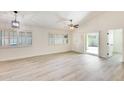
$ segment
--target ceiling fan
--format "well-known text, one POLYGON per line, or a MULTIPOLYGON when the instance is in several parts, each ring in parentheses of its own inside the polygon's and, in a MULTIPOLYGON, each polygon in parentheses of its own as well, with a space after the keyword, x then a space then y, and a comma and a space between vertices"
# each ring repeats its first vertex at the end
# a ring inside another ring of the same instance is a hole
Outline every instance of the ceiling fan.
POLYGON ((75 28, 79 28, 79 24, 76 24, 76 25, 73 24, 73 20, 71 19, 70 20, 68 18, 63 17, 57 14, 56 16, 58 17, 59 20, 57 21, 57 23, 64 23, 65 25, 69 27, 69 30, 74 30, 75 28), (70 22, 68 23, 68 22, 70 22), (68 24, 68 25, 67 25, 68 24))
POLYGON ((68 25, 70 30, 74 30, 74 28, 79 28, 79 24, 75 24, 75 26, 72 22, 72 19, 68 20, 70 21, 70 24, 68 25))

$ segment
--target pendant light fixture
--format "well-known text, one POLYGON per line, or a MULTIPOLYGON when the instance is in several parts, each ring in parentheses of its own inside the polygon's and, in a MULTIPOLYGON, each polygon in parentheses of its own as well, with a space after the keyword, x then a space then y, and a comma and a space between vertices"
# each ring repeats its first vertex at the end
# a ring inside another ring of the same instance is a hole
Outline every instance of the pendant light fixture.
POLYGON ((14 28, 19 28, 20 27, 20 23, 21 22, 17 21, 17 15, 18 11, 13 11, 15 15, 14 14, 15 18, 16 19, 12 20, 11 24, 13 29, 14 28))

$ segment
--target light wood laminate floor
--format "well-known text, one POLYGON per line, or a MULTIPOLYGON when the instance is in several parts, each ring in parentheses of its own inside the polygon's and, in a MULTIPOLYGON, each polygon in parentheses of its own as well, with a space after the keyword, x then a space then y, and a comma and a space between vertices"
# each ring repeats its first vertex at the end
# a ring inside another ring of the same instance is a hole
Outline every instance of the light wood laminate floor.
POLYGON ((96 56, 94 56, 86 54, 80 54, 72 52, 66 52, 68 53, 63 53, 47 55, 34 57, 17 60, 12 61, 8 61, 0 62, 0 80, 12 80, 14 81, 19 80, 23 81, 23 80, 27 81, 34 80, 73 80, 75 81, 80 80, 124 80, 124 63, 119 61, 119 57, 121 56, 116 56, 108 60, 103 59, 96 56))

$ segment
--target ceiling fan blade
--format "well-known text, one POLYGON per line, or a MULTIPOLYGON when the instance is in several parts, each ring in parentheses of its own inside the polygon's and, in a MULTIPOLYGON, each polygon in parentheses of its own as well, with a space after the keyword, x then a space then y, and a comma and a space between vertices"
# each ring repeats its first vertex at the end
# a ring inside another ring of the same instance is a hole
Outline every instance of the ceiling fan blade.
POLYGON ((79 24, 75 24, 77 25, 73 25, 75 26, 79 26, 79 24))
POLYGON ((77 26, 73 27, 76 28, 80 28, 77 26))
POLYGON ((74 25, 74 27, 79 27, 78 23, 77 25, 74 25))
POLYGON ((79 28, 79 24, 73 26, 76 28, 79 28))

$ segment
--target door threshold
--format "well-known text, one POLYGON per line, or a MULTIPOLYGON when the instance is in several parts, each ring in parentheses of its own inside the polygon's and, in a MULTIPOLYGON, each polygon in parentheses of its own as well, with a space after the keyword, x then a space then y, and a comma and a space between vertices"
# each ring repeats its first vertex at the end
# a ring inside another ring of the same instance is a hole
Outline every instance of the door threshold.
POLYGON ((98 56, 99 58, 99 54, 97 55, 98 54, 89 53, 84 53, 89 55, 98 56))

